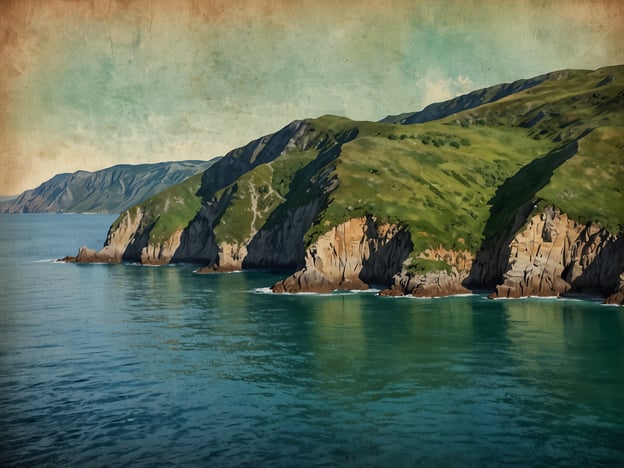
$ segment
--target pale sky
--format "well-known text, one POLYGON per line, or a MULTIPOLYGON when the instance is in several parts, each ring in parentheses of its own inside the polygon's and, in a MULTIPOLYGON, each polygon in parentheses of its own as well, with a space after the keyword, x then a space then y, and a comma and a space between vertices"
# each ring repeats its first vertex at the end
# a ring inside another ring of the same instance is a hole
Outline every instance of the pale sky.
POLYGON ((565 68, 590 69, 624 63, 624 4, 618 0, 504 1, 338 0, 123 0, 0 0, 0 195, 15 194, 34 187, 57 173, 99 169, 116 164, 188 159, 211 159, 262 135, 276 131, 292 120, 332 113, 358 120, 378 120, 389 114, 420 110, 423 106, 479 88, 565 68))

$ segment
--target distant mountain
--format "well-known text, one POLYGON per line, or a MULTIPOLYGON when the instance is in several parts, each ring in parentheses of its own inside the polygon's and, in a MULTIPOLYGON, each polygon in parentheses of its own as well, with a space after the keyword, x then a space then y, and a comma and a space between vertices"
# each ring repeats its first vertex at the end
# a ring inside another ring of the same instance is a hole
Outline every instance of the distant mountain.
POLYGON ((334 116, 300 120, 228 153, 215 166, 128 209, 110 227, 104 248, 98 252, 84 248, 70 262, 139 262, 146 264, 189 262, 204 264, 203 272, 261 268, 288 268, 296 272, 273 286, 274 292, 331 291, 335 289, 364 289, 376 284, 387 295, 439 296, 487 289, 494 297, 555 296, 567 293, 597 294, 616 304, 624 301, 624 65, 591 71, 567 70, 482 90, 385 122, 361 122, 334 116))
POLYGON ((80 171, 56 175, 36 188, 26 191, 10 200, 0 202, 0 213, 120 213, 142 201, 212 166, 218 159, 207 161, 181 161, 133 165, 118 165, 94 172, 80 171))

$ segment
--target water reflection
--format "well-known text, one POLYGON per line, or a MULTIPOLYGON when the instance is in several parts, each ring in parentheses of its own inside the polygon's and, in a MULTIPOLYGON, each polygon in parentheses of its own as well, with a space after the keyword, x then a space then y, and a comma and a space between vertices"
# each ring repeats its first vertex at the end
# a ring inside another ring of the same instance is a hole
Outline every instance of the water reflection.
POLYGON ((614 390, 621 387, 624 382, 624 337, 621 326, 622 315, 621 311, 597 305, 592 307, 585 303, 581 304, 570 301, 549 300, 545 301, 522 301, 506 302, 505 308, 510 324, 508 333, 521 375, 545 391, 565 399, 573 399, 588 404, 600 400, 609 405, 614 404, 624 407, 624 395, 614 390))
POLYGON ((365 385, 365 380, 357 378, 367 370, 361 365, 366 362, 367 346, 362 319, 362 301, 358 295, 326 297, 320 301, 316 301, 313 320, 314 325, 311 330, 310 342, 310 351, 314 356, 314 370, 319 380, 329 388, 347 385, 343 376, 348 375, 365 385))

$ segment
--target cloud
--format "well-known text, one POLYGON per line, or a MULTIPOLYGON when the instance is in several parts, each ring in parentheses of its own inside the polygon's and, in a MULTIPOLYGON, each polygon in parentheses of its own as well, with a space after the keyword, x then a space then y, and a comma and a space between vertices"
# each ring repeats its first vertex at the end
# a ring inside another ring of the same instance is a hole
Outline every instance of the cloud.
POLYGON ((422 99, 423 105, 444 101, 469 92, 474 89, 474 83, 468 76, 459 75, 454 78, 448 77, 442 77, 429 73, 423 77, 418 78, 419 87, 422 89, 422 99))

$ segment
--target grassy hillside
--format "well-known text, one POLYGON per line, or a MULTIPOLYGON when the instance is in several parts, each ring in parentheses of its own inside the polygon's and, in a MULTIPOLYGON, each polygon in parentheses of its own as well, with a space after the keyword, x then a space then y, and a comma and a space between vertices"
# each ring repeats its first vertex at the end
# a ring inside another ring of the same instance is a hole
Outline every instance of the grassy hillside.
POLYGON ((312 161, 318 156, 318 151, 309 150, 307 151, 289 151, 277 160, 257 166, 239 178, 236 182, 217 192, 217 197, 221 198, 227 191, 232 192, 232 198, 227 211, 223 214, 220 224, 215 227, 215 236, 220 241, 241 243, 250 240, 262 227, 276 208, 284 202, 289 191, 291 181, 296 173, 312 161))
MULTIPOLYGON (((199 173, 180 183, 152 197, 129 210, 134 219, 138 210, 143 210, 143 219, 141 223, 141 230, 149 230, 149 238, 151 244, 161 243, 173 234, 177 229, 186 227, 201 208, 201 197, 197 195, 201 183, 202 173, 199 173)), ((123 214, 113 223, 113 229, 117 226, 125 215, 123 214)))
POLYGON ((322 200, 321 210, 304 237, 308 245, 321 234, 350 218, 371 214, 384 221, 402 224, 410 230, 415 253, 438 246, 476 251, 510 229, 519 209, 529 204, 554 205, 580 222, 597 221, 616 234, 624 225, 624 139, 624 66, 592 71, 562 71, 529 86, 520 86, 511 94, 494 100, 496 89, 482 93, 490 102, 431 122, 403 125, 392 123, 352 121, 343 117, 328 116, 294 122, 273 135, 268 135, 230 153, 201 176, 197 176, 154 197, 139 206, 146 212, 143 229, 150 230, 150 242, 159 242, 190 223, 202 207, 214 211, 210 219, 217 242, 247 243, 264 227, 285 221, 288 212, 313 200, 322 200))
POLYGON ((572 218, 583 223, 597 222, 613 233, 624 232, 624 127, 600 127, 579 140, 578 152, 555 170, 549 184, 536 194, 541 204, 551 204, 561 208, 572 218))
POLYGON ((352 217, 373 214, 383 221, 405 224, 409 227, 416 252, 441 244, 448 247, 460 247, 475 251, 480 246, 485 225, 489 216, 488 202, 493 198, 498 187, 524 165, 552 149, 554 144, 530 139, 525 129, 478 127, 471 129, 436 123, 391 128, 390 136, 374 136, 359 138, 345 145, 335 172, 339 183, 331 197, 332 201, 315 227, 309 233, 310 239, 332 227, 352 217))

